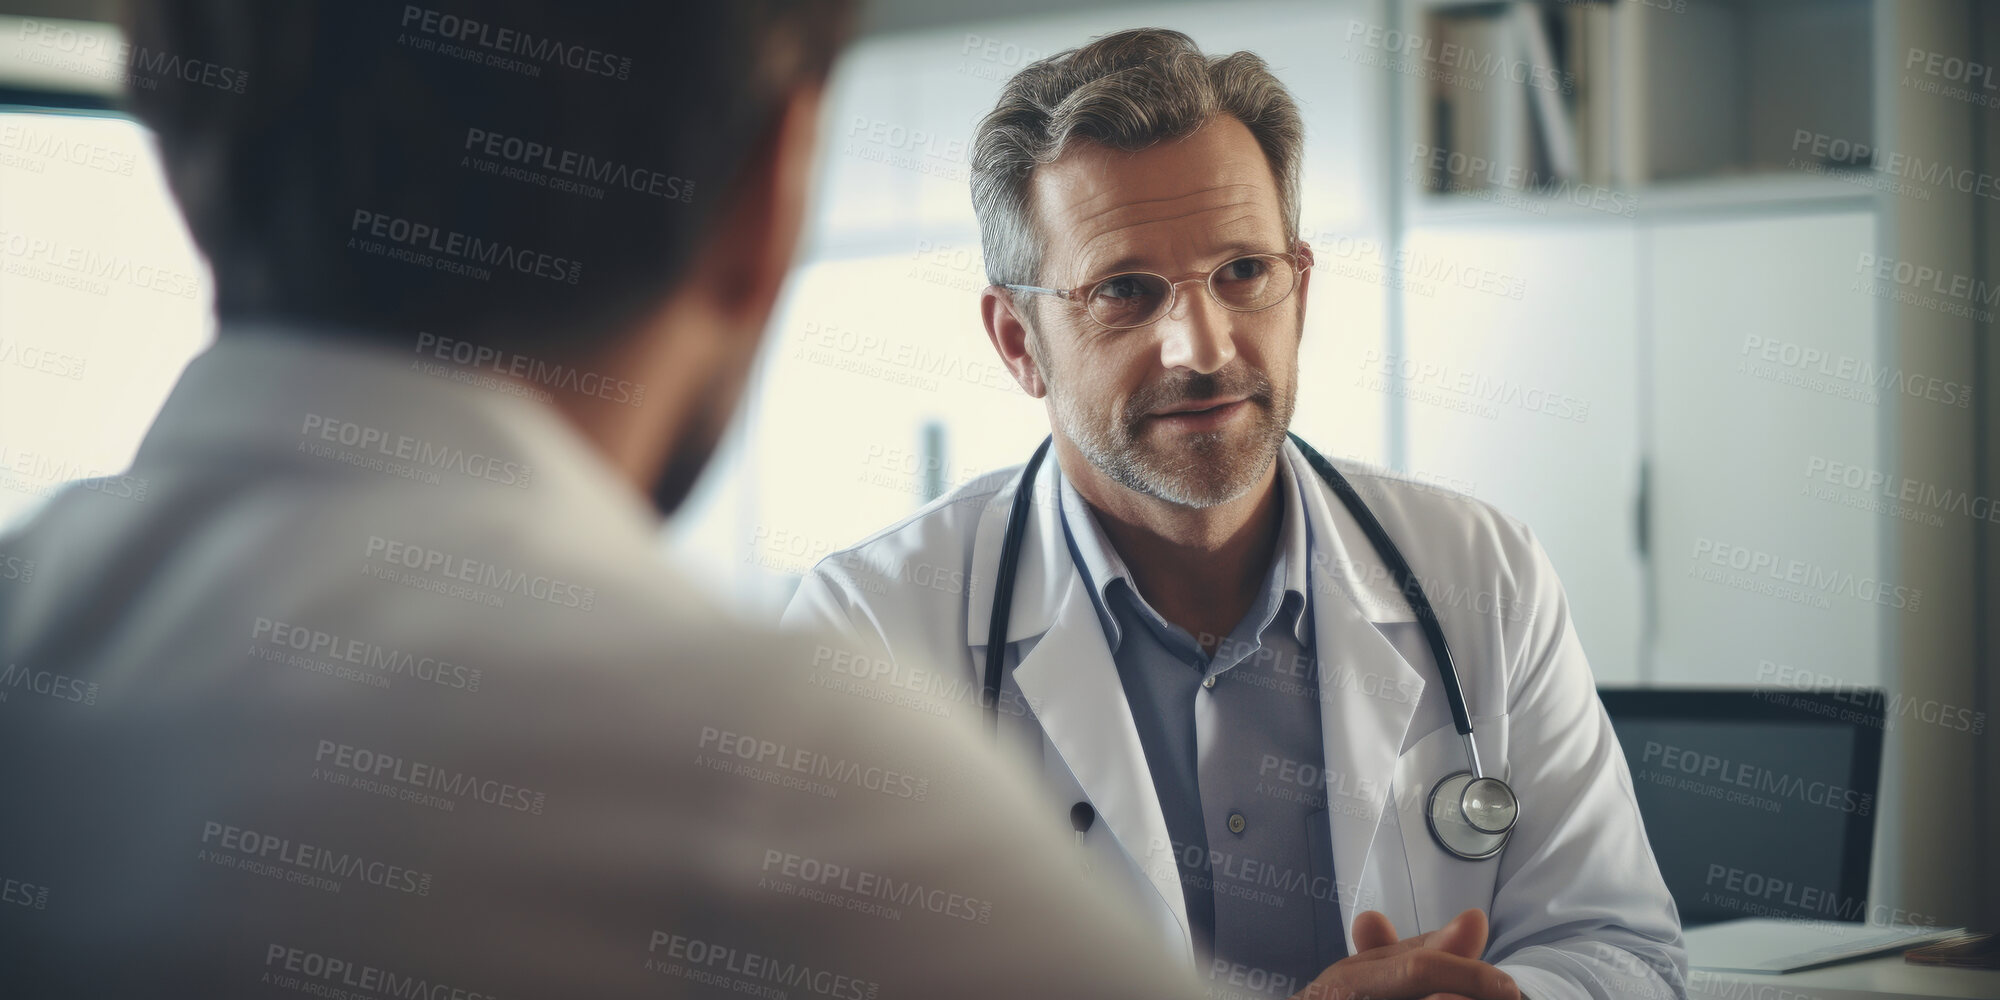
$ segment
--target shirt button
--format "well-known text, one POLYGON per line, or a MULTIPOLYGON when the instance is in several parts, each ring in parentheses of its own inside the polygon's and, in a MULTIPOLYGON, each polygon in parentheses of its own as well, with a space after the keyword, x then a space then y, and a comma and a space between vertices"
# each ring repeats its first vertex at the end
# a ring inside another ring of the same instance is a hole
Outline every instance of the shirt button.
POLYGON ((1202 685, 1204 688, 1211 689, 1215 686, 1216 680, 1216 676, 1209 676, 1202 681, 1202 685))
POLYGON ((1244 816, 1238 812, 1232 812, 1227 819, 1227 826, 1231 833, 1241 834, 1247 826, 1247 822, 1244 816))

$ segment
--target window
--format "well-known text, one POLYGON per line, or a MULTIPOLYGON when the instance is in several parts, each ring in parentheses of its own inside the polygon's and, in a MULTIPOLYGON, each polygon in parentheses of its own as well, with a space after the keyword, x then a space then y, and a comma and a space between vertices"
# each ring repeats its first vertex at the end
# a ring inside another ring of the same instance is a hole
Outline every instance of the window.
POLYGON ((213 338, 211 281, 168 192, 147 131, 128 120, 111 116, 0 112, 0 524, 21 517, 67 480, 117 473, 128 466, 147 428, 187 362, 213 338))

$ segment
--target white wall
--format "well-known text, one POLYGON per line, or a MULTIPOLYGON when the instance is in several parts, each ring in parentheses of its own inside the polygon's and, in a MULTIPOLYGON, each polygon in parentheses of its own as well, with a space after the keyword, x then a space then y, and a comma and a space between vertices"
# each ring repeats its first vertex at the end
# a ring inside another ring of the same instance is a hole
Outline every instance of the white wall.
POLYGON ((1403 397, 1408 429, 1408 469, 1421 476, 1450 482, 1525 522, 1536 532, 1563 580, 1576 628, 1600 683, 1634 683, 1641 678, 1643 575, 1635 523, 1640 458, 1638 270, 1634 230, 1630 223, 1594 222, 1579 225, 1461 226, 1412 230, 1405 244, 1413 278, 1404 292, 1405 328, 1402 350, 1378 376, 1403 397))
POLYGON ((1654 285, 1650 306, 1655 388, 1653 413, 1658 677, 1678 684, 1775 684, 1774 664, 1817 672, 1820 685, 1883 683, 1878 654, 1884 616, 1897 611, 1862 599, 1887 577, 1880 548, 1891 518, 1860 506, 1881 498, 1807 475, 1848 474, 1834 465, 1884 470, 1878 426, 1882 405, 1895 406, 1896 396, 1838 376, 1845 366, 1893 364, 1878 353, 1873 301, 1852 287, 1857 258, 1873 247, 1875 224, 1872 212, 1663 224, 1649 233, 1654 285))

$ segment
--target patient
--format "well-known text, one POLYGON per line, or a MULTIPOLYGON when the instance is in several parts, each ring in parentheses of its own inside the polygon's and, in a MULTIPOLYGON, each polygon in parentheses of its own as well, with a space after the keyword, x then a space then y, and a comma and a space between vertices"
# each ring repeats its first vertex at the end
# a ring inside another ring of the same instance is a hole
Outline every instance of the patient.
POLYGON ((215 278, 218 342, 189 366, 140 447, 131 473, 153 486, 144 500, 74 487, 0 542, 0 812, 0 996, 487 996, 1176 997, 1192 990, 1097 882, 1049 860, 1066 846, 1016 776, 926 717, 812 689, 811 650, 742 624, 652 554, 659 527, 702 469, 742 388, 800 231, 824 79, 852 19, 845 3, 585 4, 500 0, 442 10, 413 3, 185 0, 136 7, 134 109, 157 133, 168 180, 215 278), (179 67, 228 67, 242 92, 208 86, 209 72, 144 74, 169 59, 179 67))

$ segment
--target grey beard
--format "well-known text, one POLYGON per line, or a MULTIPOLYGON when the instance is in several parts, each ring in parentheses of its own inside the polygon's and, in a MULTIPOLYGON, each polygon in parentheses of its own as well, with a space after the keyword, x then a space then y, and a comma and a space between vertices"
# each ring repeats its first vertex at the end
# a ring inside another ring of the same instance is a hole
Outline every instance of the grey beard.
POLYGON ((1282 437, 1284 420, 1261 446, 1264 453, 1218 483, 1203 477, 1205 460, 1229 461, 1227 436, 1218 431, 1191 437, 1194 453, 1187 462, 1170 468, 1149 463, 1129 437, 1122 446, 1108 439, 1112 436, 1099 428, 1090 427, 1068 394, 1058 393, 1055 406, 1059 427, 1095 469, 1120 486, 1179 506, 1201 509, 1222 505, 1245 496, 1272 466, 1282 437))

